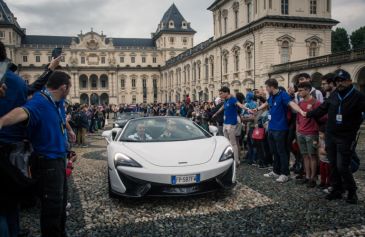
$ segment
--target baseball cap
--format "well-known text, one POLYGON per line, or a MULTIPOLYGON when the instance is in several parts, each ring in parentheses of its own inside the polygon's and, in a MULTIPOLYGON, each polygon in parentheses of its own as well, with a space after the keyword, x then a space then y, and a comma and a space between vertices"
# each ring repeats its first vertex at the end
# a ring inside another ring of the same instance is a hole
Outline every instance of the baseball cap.
POLYGON ((334 80, 336 80, 340 79, 342 81, 351 80, 351 76, 350 75, 347 71, 340 69, 335 72, 334 80))

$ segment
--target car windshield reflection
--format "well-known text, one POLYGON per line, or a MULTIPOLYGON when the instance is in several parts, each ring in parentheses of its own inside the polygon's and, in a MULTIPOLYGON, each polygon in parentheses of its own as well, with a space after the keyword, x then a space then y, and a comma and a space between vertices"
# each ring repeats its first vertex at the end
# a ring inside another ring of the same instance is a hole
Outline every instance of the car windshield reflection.
POLYGON ((152 118, 147 118, 131 120, 126 126, 120 139, 120 141, 127 142, 160 142, 183 141, 201 139, 212 137, 209 133, 191 121, 187 119, 182 118, 164 117, 156 117, 152 118))

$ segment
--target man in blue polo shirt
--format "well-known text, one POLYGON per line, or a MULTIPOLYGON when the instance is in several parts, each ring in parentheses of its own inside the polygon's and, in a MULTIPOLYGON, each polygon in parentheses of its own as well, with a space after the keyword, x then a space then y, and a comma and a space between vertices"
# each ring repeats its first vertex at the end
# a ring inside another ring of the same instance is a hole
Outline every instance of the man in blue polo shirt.
POLYGON ((289 181, 289 158, 287 149, 288 125, 287 114, 289 106, 295 111, 303 115, 305 114, 298 105, 294 102, 292 100, 288 93, 279 89, 277 80, 273 79, 268 79, 265 83, 267 92, 270 94, 268 101, 260 106, 256 110, 258 111, 263 109, 269 107, 269 113, 268 117, 269 121, 269 133, 268 137, 270 148, 274 156, 273 171, 263 176, 267 177, 276 178, 276 181, 282 183, 289 181))
POLYGON ((227 87, 222 87, 219 91, 220 96, 223 101, 224 99, 224 106, 223 106, 213 115, 213 119, 215 117, 224 110, 224 118, 223 131, 224 135, 230 142, 231 143, 234 154, 235 161, 237 166, 240 164, 238 146, 236 138, 236 130, 238 122, 238 108, 249 110, 249 109, 238 101, 236 97, 232 96, 230 93, 230 89, 227 87))
POLYGON ((45 90, 35 93, 32 99, 23 106, 17 108, 0 118, 0 130, 5 127, 27 121, 27 129, 34 151, 34 161, 32 165, 32 175, 39 180, 39 193, 41 200, 41 227, 42 237, 66 237, 65 231, 66 213, 65 209, 67 200, 67 189, 65 172, 67 149, 66 121, 64 115, 64 101, 70 91, 71 83, 69 75, 63 72, 57 71, 50 76, 45 90))

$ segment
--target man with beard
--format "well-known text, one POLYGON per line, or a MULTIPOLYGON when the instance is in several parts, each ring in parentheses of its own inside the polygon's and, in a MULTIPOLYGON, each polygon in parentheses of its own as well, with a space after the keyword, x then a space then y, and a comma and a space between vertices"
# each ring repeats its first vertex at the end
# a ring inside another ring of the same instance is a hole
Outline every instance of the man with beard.
POLYGON ((325 100, 329 98, 332 92, 334 92, 336 89, 336 82, 334 81, 335 73, 328 73, 322 77, 322 81, 321 86, 322 89, 325 94, 325 100))
POLYGON ((314 117, 319 118, 328 113, 328 121, 326 127, 326 152, 331 165, 332 172, 331 177, 333 187, 333 191, 326 196, 327 200, 341 199, 343 191, 348 190, 347 202, 351 204, 355 204, 359 201, 356 193, 357 187, 351 171, 351 164, 354 154, 354 146, 356 142, 356 137, 361 124, 363 121, 362 114, 365 110, 365 95, 357 90, 352 83, 350 74, 344 70, 338 70, 334 78, 337 85, 337 90, 330 95, 326 102, 316 109, 307 113, 308 118, 314 117))
POLYGON ((66 237, 65 225, 66 221, 67 186, 66 179, 67 134, 64 101, 69 93, 71 86, 70 76, 63 72, 55 71, 50 77, 44 90, 35 94, 26 104, 21 107, 16 108, 0 118, 0 129, 26 121, 28 136, 34 150, 34 155, 31 163, 32 173, 33 177, 38 180, 38 190, 41 201, 41 229, 42 237, 66 237))

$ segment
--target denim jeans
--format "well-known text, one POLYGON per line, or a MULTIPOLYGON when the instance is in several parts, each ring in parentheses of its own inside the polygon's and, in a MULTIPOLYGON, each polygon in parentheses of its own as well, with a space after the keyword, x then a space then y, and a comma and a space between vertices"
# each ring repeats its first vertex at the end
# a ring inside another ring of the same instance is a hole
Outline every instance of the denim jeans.
POLYGON ((288 132, 287 130, 283 131, 276 131, 270 130, 268 134, 269 136, 269 143, 271 151, 274 156, 273 168, 273 172, 279 175, 284 175, 288 176, 290 174, 289 169, 289 160, 287 142, 288 132))
POLYGON ((11 211, 7 211, 7 213, 5 214, 0 214, 0 236, 3 237, 17 237, 19 232, 19 213, 18 208, 15 208, 15 209, 11 211))
POLYGON ((252 136, 254 128, 249 128, 247 139, 247 148, 248 146, 247 158, 250 164, 255 163, 256 163, 257 159, 257 150, 255 145, 254 147, 254 142, 252 138, 252 136))

